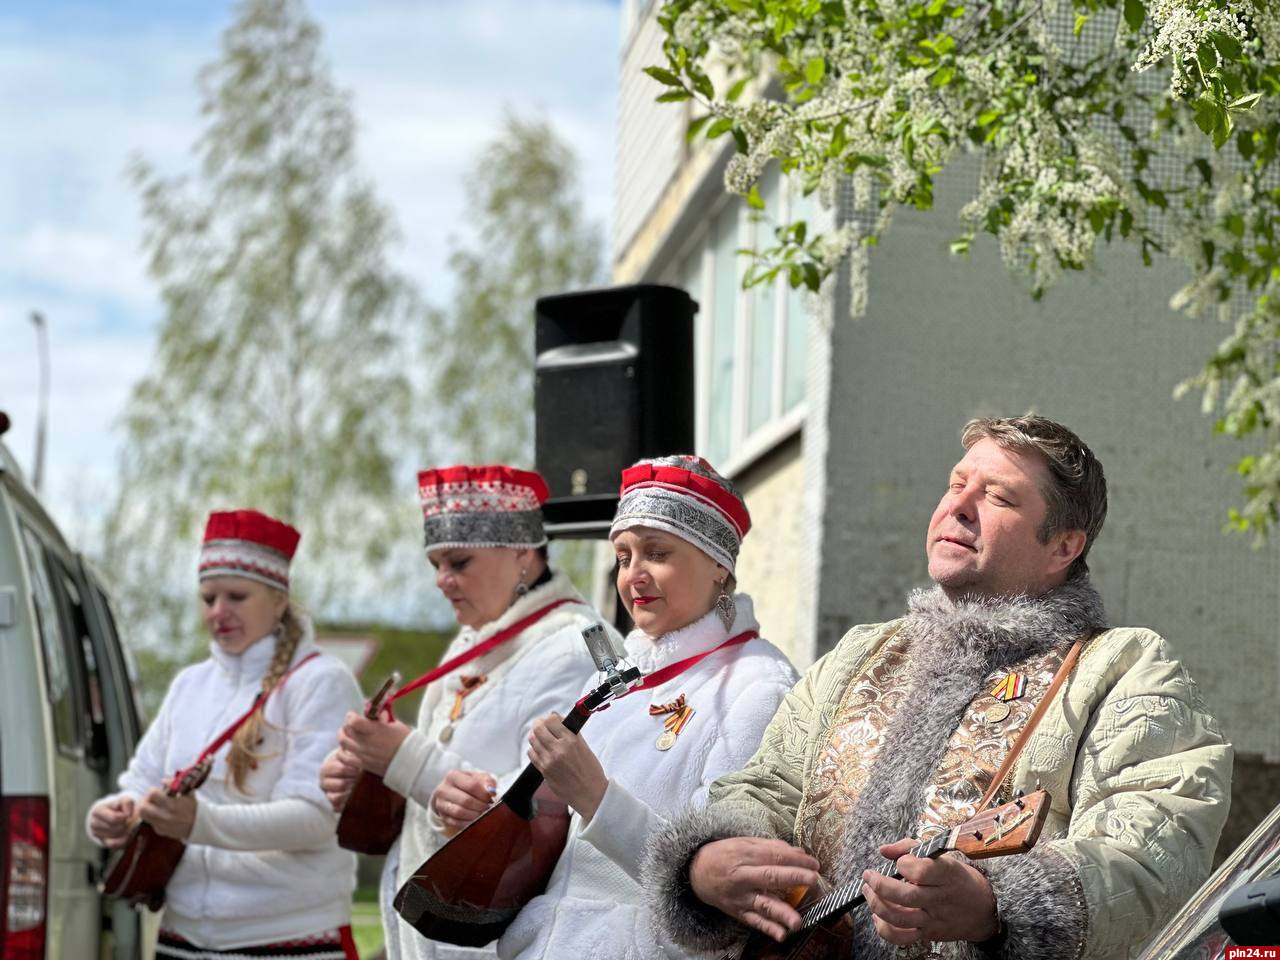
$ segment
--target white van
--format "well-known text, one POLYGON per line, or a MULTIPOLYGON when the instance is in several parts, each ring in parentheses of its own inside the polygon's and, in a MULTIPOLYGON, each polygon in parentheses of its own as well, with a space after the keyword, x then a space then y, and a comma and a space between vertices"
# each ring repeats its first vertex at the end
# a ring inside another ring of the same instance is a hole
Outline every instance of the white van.
MULTIPOLYGON (((84 825, 89 805, 109 791, 131 756, 141 728, 126 651, 118 637, 106 587, 91 566, 69 546, 24 479, 8 449, 0 441, 0 956, 7 960, 139 960, 145 955, 141 917, 129 907, 103 898, 98 891, 106 854, 87 838, 84 825)), ((0 412, 0 434, 9 421, 0 412)))

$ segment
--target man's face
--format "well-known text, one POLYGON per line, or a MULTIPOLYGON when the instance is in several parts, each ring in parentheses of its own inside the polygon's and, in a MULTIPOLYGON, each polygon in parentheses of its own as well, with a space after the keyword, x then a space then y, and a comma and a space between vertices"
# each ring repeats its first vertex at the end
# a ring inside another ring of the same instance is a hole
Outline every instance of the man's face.
POLYGON ((975 443, 951 472, 949 484, 929 523, 926 547, 930 577, 952 598, 967 594, 989 596, 1040 595, 1063 581, 1071 562, 1083 546, 1083 535, 1078 532, 1058 533, 1042 544, 1037 535, 1047 515, 1047 504, 1041 491, 1048 480, 1048 466, 1037 456, 1008 451, 989 438, 975 443))

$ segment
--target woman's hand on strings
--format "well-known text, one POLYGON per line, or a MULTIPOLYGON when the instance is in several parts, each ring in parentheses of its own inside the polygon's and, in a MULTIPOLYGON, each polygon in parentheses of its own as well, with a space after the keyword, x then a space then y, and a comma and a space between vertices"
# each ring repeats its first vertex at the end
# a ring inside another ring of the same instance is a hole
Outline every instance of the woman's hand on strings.
POLYGON ((584 823, 589 823, 602 800, 608 786, 608 780, 598 759, 582 737, 566 728, 558 714, 554 713, 534 722, 530 739, 529 758, 543 775, 546 783, 555 795, 579 813, 584 823))
POLYGON ((353 756, 340 748, 330 753, 321 766, 319 773, 321 788, 335 812, 342 812, 362 770, 360 762, 353 756))
POLYGON ((818 861, 803 850, 781 840, 740 837, 710 842, 700 848, 689 863, 689 882, 694 894, 705 903, 718 909, 746 926, 780 942, 801 927, 802 918, 787 898, 796 887, 815 887, 819 881, 818 861))
POLYGON ((196 818, 197 800, 194 792, 174 797, 157 788, 152 788, 138 807, 138 813, 141 819, 151 824, 157 833, 162 836, 185 841, 190 835, 196 818))
POLYGON ((429 798, 431 808, 444 825, 446 837, 455 835, 486 811, 492 804, 496 791, 496 781, 490 774, 479 771, 467 771, 457 769, 449 771, 429 798))
POLYGON ((380 776, 384 775, 400 746, 410 733, 410 726, 398 720, 388 720, 381 716, 377 719, 368 719, 360 713, 348 712, 338 735, 339 748, 357 761, 361 769, 380 776))
POLYGON ((91 808, 89 826, 91 834, 105 847, 115 849, 124 845, 134 822, 135 806, 133 798, 127 795, 101 800, 91 808))
POLYGON ((881 855, 894 862, 902 879, 889 878, 873 870, 864 871, 864 893, 878 933, 888 943, 902 945, 924 942, 966 941, 982 942, 996 935, 999 929, 994 892, 987 878, 973 867, 959 859, 945 856, 937 859, 918 858, 909 853, 920 841, 906 838, 896 843, 880 846, 881 855))

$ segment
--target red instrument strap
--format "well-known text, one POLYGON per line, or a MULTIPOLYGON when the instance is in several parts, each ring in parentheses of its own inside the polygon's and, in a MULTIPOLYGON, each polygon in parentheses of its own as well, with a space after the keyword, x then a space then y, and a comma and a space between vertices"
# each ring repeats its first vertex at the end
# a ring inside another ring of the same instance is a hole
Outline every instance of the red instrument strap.
POLYGON ((384 710, 389 710, 391 704, 425 686, 437 679, 450 673, 513 638, 525 629, 538 621, 555 609, 567 603, 578 602, 571 598, 564 598, 547 605, 507 627, 470 650, 456 656, 434 668, 403 687, 385 701, 384 710))
POLYGON ((250 708, 221 733, 217 738, 204 749, 192 765, 175 773, 171 779, 169 787, 170 792, 176 795, 183 778, 192 770, 196 768, 229 741, 273 692, 280 688, 290 676, 308 662, 319 655, 319 651, 313 651, 284 673, 265 693, 260 692, 256 695, 250 708))
MULTIPOLYGON (((654 688, 682 674, 713 654, 723 649, 742 644, 759 636, 758 630, 749 630, 730 638, 708 651, 675 662, 646 675, 642 682, 616 698, 612 702, 636 692, 654 688)), ((584 696, 574 707, 580 706, 588 698, 584 696)))

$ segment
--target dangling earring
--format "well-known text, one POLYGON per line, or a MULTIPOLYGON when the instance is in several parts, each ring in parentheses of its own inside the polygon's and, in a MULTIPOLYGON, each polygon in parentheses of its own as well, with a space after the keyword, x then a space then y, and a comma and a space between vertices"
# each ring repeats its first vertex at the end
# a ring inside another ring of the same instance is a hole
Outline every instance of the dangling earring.
POLYGON ((736 606, 731 595, 728 591, 726 581, 719 581, 720 592, 716 599, 714 606, 715 613, 727 632, 731 629, 736 617, 736 606))
POLYGON ((520 572, 520 579, 514 591, 514 599, 519 600, 529 592, 529 588, 525 581, 527 574, 527 569, 522 568, 520 572))

